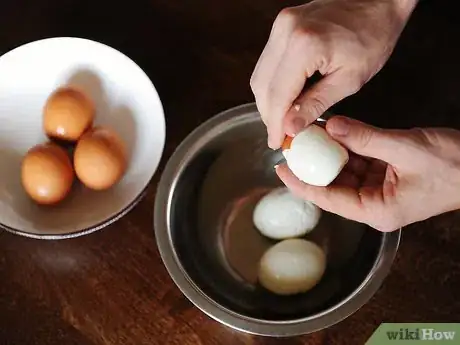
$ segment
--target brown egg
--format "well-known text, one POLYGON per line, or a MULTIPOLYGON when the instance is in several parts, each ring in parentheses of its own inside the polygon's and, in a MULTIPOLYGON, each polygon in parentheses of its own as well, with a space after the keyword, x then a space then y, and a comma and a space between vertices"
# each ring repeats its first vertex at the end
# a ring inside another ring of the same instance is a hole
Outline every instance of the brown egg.
POLYGON ((61 140, 74 142, 79 139, 83 133, 91 127, 95 116, 95 107, 93 101, 83 92, 75 88, 64 87, 55 91, 48 99, 45 105, 44 110, 43 125, 45 133, 51 138, 61 140))
POLYGON ((48 205, 55 204, 63 200, 67 195, 71 189, 74 179, 74 174, 71 161, 65 150, 53 143, 47 143, 34 146, 29 150, 22 161, 21 174, 22 185, 29 196, 35 201, 40 204, 48 205))
POLYGON ((76 146, 74 154, 74 166, 77 177, 87 187, 94 190, 104 190, 109 188, 119 181, 125 172, 126 166, 126 153, 124 144, 119 136, 111 129, 104 127, 95 127, 83 135, 76 146))

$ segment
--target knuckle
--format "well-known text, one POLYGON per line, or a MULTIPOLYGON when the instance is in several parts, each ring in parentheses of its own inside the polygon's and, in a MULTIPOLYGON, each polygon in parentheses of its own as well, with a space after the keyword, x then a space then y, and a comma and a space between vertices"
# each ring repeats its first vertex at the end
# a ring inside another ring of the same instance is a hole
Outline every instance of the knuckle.
POLYGON ((329 107, 328 103, 325 99, 318 95, 314 96, 307 101, 307 109, 306 113, 312 117, 315 117, 315 119, 323 114, 329 107))
POLYGON ((291 34, 291 41, 292 43, 297 45, 304 44, 305 40, 309 37, 310 33, 308 30, 302 27, 298 27, 294 29, 291 34))
MULTIPOLYGON (((358 92, 366 83, 370 79, 366 68, 361 65, 356 66, 349 66, 341 72, 341 78, 347 87, 348 89, 348 95, 352 95, 358 92)), ((352 61, 351 61, 350 64, 357 63, 352 61)))
POLYGON ((316 46, 315 41, 316 43, 316 34, 312 31, 309 29, 305 27, 297 27, 292 31, 290 39, 290 46, 292 49, 296 49, 297 51, 305 49, 309 47, 312 48, 310 47, 316 46))
POLYGON ((361 130, 359 136, 359 145, 364 149, 368 147, 372 139, 373 135, 373 131, 369 128, 364 128, 366 129, 361 130))
POLYGON ((416 127, 408 130, 409 131, 408 133, 412 134, 412 138, 411 139, 423 145, 438 145, 439 143, 439 137, 429 129, 419 128, 420 127, 416 127))
POLYGON ((360 91, 364 84, 364 82, 359 78, 351 78, 349 84, 349 95, 353 95, 360 91))
POLYGON ((282 26, 280 27, 288 26, 292 25, 296 20, 297 16, 297 12, 295 8, 293 7, 286 7, 281 10, 278 14, 275 20, 275 26, 277 27, 282 26))

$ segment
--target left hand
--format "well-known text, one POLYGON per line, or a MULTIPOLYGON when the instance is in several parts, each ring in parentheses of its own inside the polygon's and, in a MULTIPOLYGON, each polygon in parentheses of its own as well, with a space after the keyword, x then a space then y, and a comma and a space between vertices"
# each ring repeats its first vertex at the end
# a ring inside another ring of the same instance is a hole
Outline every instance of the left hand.
POLYGON ((359 222, 365 223, 381 231, 392 231, 409 224, 426 219, 439 214, 460 209, 460 131, 446 128, 431 128, 404 130, 389 130, 376 128, 353 119, 337 116, 327 121, 326 129, 330 135, 350 151, 350 161, 335 181, 327 187, 320 187, 304 184, 293 175, 285 164, 276 168, 279 177, 293 193, 314 203, 322 209, 359 222))

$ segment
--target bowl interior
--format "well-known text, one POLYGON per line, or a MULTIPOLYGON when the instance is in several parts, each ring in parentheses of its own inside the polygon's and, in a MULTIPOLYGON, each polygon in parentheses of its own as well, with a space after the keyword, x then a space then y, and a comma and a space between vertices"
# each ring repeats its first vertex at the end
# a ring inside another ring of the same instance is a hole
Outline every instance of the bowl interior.
POLYGON ((276 242, 263 237, 252 224, 252 212, 258 200, 271 189, 282 186, 274 171, 274 165, 281 159, 280 154, 267 148, 265 128, 257 114, 249 114, 222 124, 210 130, 189 149, 178 177, 171 189, 168 219, 170 230, 170 240, 180 263, 193 283, 211 299, 233 312, 248 317, 272 321, 291 320, 308 317, 326 310, 340 303, 352 294, 367 277, 378 257, 382 242, 382 234, 358 223, 324 212, 317 228, 305 237, 319 244, 327 254, 327 270, 320 283, 309 292, 292 296, 278 296, 263 289, 257 282, 257 272, 258 262, 264 251, 276 242))
POLYGON ((100 225, 122 213, 133 204, 146 187, 157 168, 162 154, 165 138, 165 123, 162 105, 155 89, 148 77, 134 62, 114 49, 92 41, 74 38, 54 38, 26 44, 0 57, 0 127, 0 225, 10 230, 26 234, 45 235, 60 235, 81 232, 100 225), (20 167, 23 156, 33 145, 48 141, 42 129, 42 110, 48 96, 57 88, 64 85, 78 86, 94 100, 97 110, 95 124, 108 126, 116 130, 127 146, 128 156, 128 168, 122 180, 110 190, 99 192, 90 191, 77 184, 71 194, 63 203, 53 207, 40 207, 29 199, 22 188, 20 180, 20 167))

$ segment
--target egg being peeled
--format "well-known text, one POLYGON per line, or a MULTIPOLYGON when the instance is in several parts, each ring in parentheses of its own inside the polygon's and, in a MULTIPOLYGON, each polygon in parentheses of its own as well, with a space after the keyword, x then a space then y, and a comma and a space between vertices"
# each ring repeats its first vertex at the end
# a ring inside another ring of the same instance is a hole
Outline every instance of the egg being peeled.
POLYGON ((22 184, 25 190, 30 197, 39 204, 48 205, 55 204, 61 201, 67 196, 71 189, 74 179, 74 173, 71 161, 66 151, 57 145, 52 143, 48 143, 35 146, 29 150, 22 161, 21 172, 21 178, 22 184))
POLYGON ((71 142, 77 141, 85 131, 91 127, 95 116, 95 107, 93 101, 82 91, 75 88, 68 87, 64 87, 55 91, 48 99, 44 107, 43 122, 44 130, 48 137, 54 139, 71 142))
POLYGON ((258 278, 261 285, 268 290, 279 295, 292 295, 306 292, 310 290, 318 284, 323 276, 326 269, 326 256, 323 250, 313 242, 302 239, 288 239, 274 245, 265 252, 260 261, 258 278))
POLYGON ((126 169, 127 161, 125 146, 122 140, 115 131, 106 127, 95 127, 83 135, 77 144, 74 153, 74 166, 76 174, 79 180, 87 187, 94 190, 105 190, 111 187, 121 179, 126 169))
POLYGON ((294 138, 286 137, 282 147, 282 151, 287 163, 288 167, 297 178, 307 184, 318 186, 327 186, 336 178, 347 163, 349 159, 348 151, 339 143, 330 136, 325 129, 317 125, 313 124, 300 131, 294 138))
POLYGON ((291 193, 286 187, 275 189, 263 197, 257 204, 253 213, 253 222, 255 226, 264 236, 277 240, 298 237, 302 236, 312 231, 317 225, 321 216, 321 209, 313 203, 302 199, 291 193))

